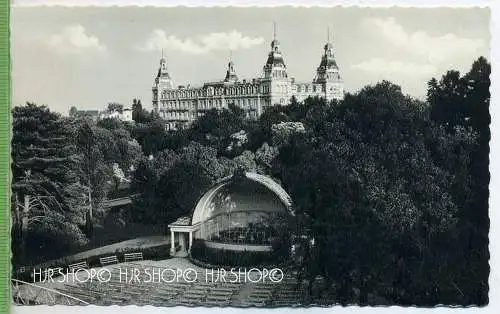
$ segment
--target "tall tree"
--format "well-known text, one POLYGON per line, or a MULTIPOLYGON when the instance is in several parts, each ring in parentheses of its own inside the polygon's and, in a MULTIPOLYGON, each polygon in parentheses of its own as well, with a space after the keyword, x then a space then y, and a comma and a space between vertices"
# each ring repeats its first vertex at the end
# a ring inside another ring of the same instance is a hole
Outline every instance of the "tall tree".
POLYGON ((134 97, 132 105, 132 119, 137 122, 142 122, 141 116, 143 115, 143 109, 142 104, 140 99, 135 99, 134 97))
POLYGON ((86 187, 86 203, 87 207, 86 218, 86 231, 90 236, 93 230, 94 214, 95 209, 104 196, 104 191, 103 187, 106 181, 110 176, 108 173, 110 168, 105 162, 105 156, 111 152, 106 149, 111 141, 99 141, 99 131, 108 131, 103 129, 95 129, 90 123, 86 122, 81 125, 77 131, 76 141, 77 147, 81 157, 80 168, 80 175, 81 181, 86 187))
MULTIPOLYGON (((53 236, 47 240, 52 241, 52 248, 62 248, 56 244, 63 236, 70 245, 84 243, 85 239, 78 230, 78 221, 80 205, 74 188, 78 186, 76 171, 78 160, 74 146, 71 142, 71 136, 68 122, 58 114, 51 112, 47 107, 29 103, 25 106, 15 107, 13 111, 12 163, 13 181, 12 186, 14 203, 13 212, 14 251, 21 261, 26 261, 26 241, 28 236, 36 230, 51 228, 53 236), (68 228, 72 228, 73 234, 68 234, 68 228)), ((35 248, 32 254, 41 254, 35 248)))
MULTIPOLYGON (((457 137, 470 129, 474 130, 478 135, 477 144, 474 149, 471 156, 465 155, 470 159, 465 159, 464 166, 459 167, 448 159, 438 159, 443 168, 460 173, 457 169, 465 169, 470 179, 454 185, 455 197, 461 208, 458 217, 458 240, 461 245, 456 248, 457 253, 464 262, 459 265, 462 276, 455 279, 455 284, 469 299, 469 303, 480 304, 486 304, 488 299, 488 275, 489 271, 488 260, 488 239, 489 221, 488 217, 489 177, 489 150, 490 132, 489 127, 491 120, 489 110, 490 98, 489 94, 491 66, 484 57, 480 57, 473 64, 469 72, 460 78, 457 72, 449 72, 443 76, 439 82, 435 78, 428 83, 428 100, 432 109, 432 118, 437 122, 447 127, 448 133, 457 137)), ((464 159, 463 153, 454 150, 450 155, 457 155, 464 159)))

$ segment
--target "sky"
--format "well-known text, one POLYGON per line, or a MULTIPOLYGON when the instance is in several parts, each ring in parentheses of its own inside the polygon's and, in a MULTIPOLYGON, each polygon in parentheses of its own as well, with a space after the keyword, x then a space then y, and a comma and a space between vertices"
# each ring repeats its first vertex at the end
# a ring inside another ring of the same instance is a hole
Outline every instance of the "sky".
POLYGON ((163 49, 174 85, 200 85, 204 82, 223 79, 231 54, 240 80, 260 77, 273 37, 273 23, 276 22, 276 35, 290 76, 301 82, 311 82, 320 61, 329 28, 337 62, 347 91, 355 92, 365 86, 385 79, 401 86, 404 92, 418 98, 425 98, 427 81, 433 77, 439 77, 452 68, 466 73, 474 60, 483 55, 489 59, 490 41, 490 10, 486 8, 398 8, 326 7, 225 8, 145 7, 13 7, 11 17, 11 33, 13 105, 22 105, 28 101, 46 105, 56 112, 67 113, 72 105, 82 109, 104 109, 110 101, 130 105, 133 98, 140 98, 145 108, 151 108, 152 87, 163 49))

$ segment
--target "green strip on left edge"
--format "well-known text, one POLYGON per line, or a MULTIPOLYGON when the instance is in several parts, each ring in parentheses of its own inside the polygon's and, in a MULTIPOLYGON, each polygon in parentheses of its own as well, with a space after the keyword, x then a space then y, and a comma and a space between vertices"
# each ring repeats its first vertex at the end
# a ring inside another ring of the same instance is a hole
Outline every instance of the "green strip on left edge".
POLYGON ((9 313, 11 306, 10 276, 11 266, 10 221, 10 150, 10 93, 11 89, 10 72, 10 2, 7 0, 0 0, 0 313, 9 313))

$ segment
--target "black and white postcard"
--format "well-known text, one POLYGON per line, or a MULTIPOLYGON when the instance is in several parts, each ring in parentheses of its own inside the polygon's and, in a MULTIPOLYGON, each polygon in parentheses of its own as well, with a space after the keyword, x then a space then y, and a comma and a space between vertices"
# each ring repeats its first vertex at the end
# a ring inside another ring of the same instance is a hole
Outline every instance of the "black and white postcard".
POLYGON ((490 9, 486 7, 249 6, 243 7, 163 6, 23 6, 20 0, 11 13, 12 94, 12 190, 11 197, 12 302, 20 308, 34 305, 195 307, 266 308, 357 306, 482 307, 489 304, 490 173, 490 9))

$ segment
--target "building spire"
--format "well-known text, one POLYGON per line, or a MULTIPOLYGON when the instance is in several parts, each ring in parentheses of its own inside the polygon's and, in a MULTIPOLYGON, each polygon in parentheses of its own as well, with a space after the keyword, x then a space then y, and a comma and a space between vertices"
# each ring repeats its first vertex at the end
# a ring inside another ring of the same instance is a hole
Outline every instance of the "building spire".
POLYGON ((273 21, 273 40, 276 40, 276 23, 277 22, 273 21))
POLYGON ((229 50, 229 59, 228 66, 225 79, 224 78, 224 82, 234 83, 238 81, 238 78, 235 71, 234 63, 232 60, 232 50, 229 50))
POLYGON ((327 41, 329 44, 330 40, 330 27, 328 24, 327 31, 327 41))

